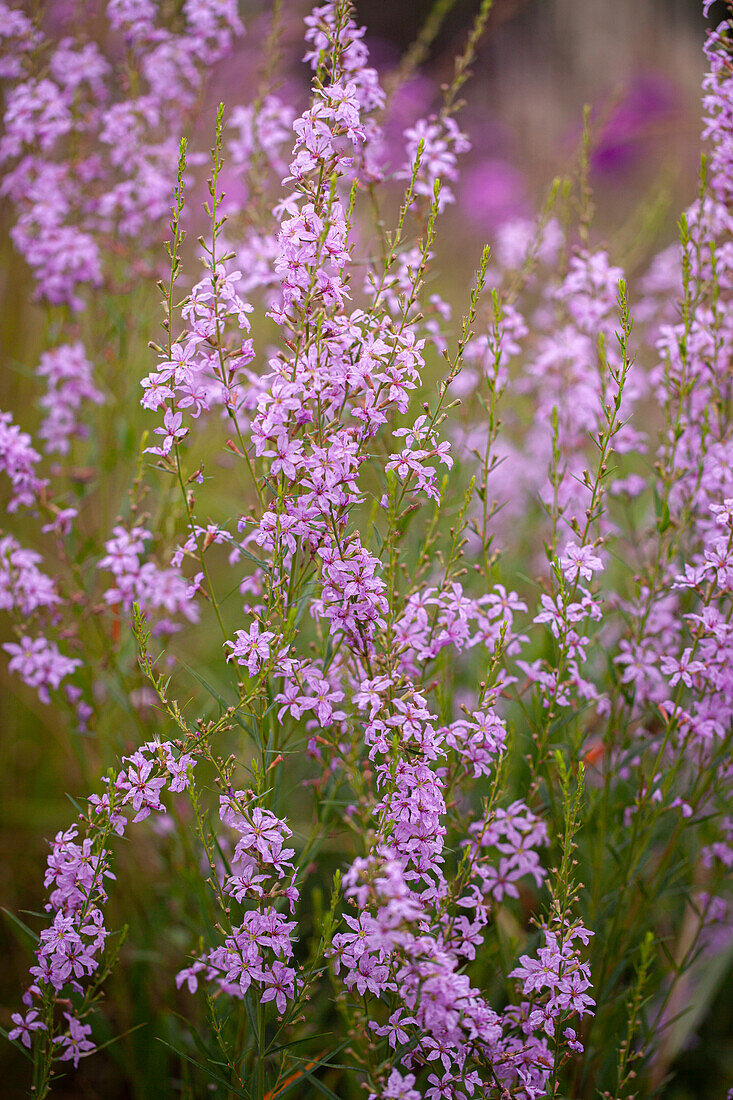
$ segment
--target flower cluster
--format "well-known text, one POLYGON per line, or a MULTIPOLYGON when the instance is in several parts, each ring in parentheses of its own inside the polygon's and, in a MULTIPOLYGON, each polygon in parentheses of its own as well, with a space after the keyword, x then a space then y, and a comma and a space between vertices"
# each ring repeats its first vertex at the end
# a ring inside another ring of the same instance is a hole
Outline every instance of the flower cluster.
MULTIPOLYGON (((595 1003, 587 991, 591 988, 589 967, 580 960, 574 944, 576 938, 586 945, 591 933, 580 924, 561 933, 559 939, 556 931, 544 930, 545 945, 538 950, 536 958, 525 955, 520 958, 520 964, 509 976, 521 980, 524 995, 547 991, 547 1000, 543 1004, 535 1002, 528 1015, 529 1026, 541 1026, 550 1038, 554 1038, 557 1020, 566 1021, 568 1012, 576 1014, 581 1018, 589 1012, 592 1016, 591 1008, 595 1003)), ((572 1048, 578 1050, 577 1041, 572 1048)))
POLYGON ((86 429, 79 413, 83 402, 104 403, 104 396, 94 384, 92 366, 87 359, 81 342, 70 345, 60 345, 42 354, 37 374, 46 379, 47 392, 40 401, 46 415, 39 432, 47 451, 68 454, 70 447, 70 437, 86 435, 86 429))
POLYGON ((7 169, 2 189, 16 207, 18 218, 11 236, 37 277, 38 294, 53 303, 65 303, 77 311, 85 305, 81 293, 85 286, 99 286, 105 277, 105 245, 119 235, 139 247, 156 239, 169 205, 170 180, 178 156, 177 133, 200 92, 207 68, 227 52, 234 36, 243 31, 233 2, 188 0, 184 6, 185 27, 177 32, 157 23, 158 5, 121 0, 109 0, 98 14, 124 42, 131 67, 103 55, 96 43, 67 33, 56 44, 19 11, 3 4, 2 21, 13 32, 3 36, 11 71, 5 97, 4 135, 0 144, 0 161, 7 169))
POLYGON ((274 1001, 278 1012, 282 1015, 286 1012, 287 1002, 295 1000, 301 983, 292 965, 293 947, 292 941, 297 922, 287 920, 277 908, 280 899, 288 900, 291 914, 300 893, 295 885, 296 871, 289 859, 296 853, 285 845, 293 834, 286 824, 269 811, 251 805, 247 792, 237 791, 220 799, 220 819, 235 833, 237 840, 229 864, 231 873, 222 878, 221 889, 240 906, 247 902, 255 906, 244 913, 241 925, 230 924, 225 942, 177 974, 176 981, 179 987, 186 981, 189 992, 195 992, 200 975, 208 982, 216 981, 223 992, 239 998, 243 997, 254 983, 260 1002, 274 1001))
POLYGON ((37 608, 52 607, 60 601, 54 581, 38 569, 38 565, 42 559, 36 552, 23 548, 12 536, 0 537, 0 609, 5 610, 14 610, 24 617, 30 616, 37 608))
POLYGON ((35 472, 35 468, 41 457, 32 445, 31 437, 14 423, 11 414, 0 412, 0 467, 10 480, 12 491, 11 498, 7 506, 9 512, 14 512, 21 506, 29 507, 34 504, 38 494, 42 492, 46 484, 44 480, 38 478, 35 472))
POLYGON ((122 762, 128 766, 119 770, 103 796, 93 795, 89 798, 89 809, 81 827, 75 825, 55 835, 48 858, 44 884, 49 895, 45 907, 51 922, 40 934, 35 964, 31 968, 32 983, 24 994, 25 1016, 15 1014, 12 1036, 28 1046, 35 1033, 42 1032, 48 1062, 72 1060, 74 1065, 95 1049, 89 1025, 82 1022, 90 1010, 104 967, 105 945, 110 934, 105 923, 105 906, 108 900, 107 882, 115 879, 111 866, 110 838, 124 836, 127 825, 126 806, 134 811, 133 822, 144 820, 152 811, 165 812, 160 795, 167 789, 174 793, 188 788, 196 758, 171 743, 154 741, 144 745, 122 762), (71 1012, 65 1011, 62 1025, 54 1017, 54 1003, 74 1004, 71 1012))
MULTIPOLYGON (((144 611, 155 611, 161 609, 169 616, 181 615, 190 622, 198 621, 199 607, 191 598, 190 585, 176 567, 160 568, 152 560, 142 561, 146 542, 152 538, 151 532, 142 527, 133 527, 129 530, 118 524, 113 530, 113 535, 105 543, 106 555, 99 561, 99 567, 112 573, 116 582, 104 592, 104 599, 110 606, 130 611, 135 603, 144 611)), ((156 625, 157 632, 163 633, 178 630, 180 625, 164 617, 156 625)))

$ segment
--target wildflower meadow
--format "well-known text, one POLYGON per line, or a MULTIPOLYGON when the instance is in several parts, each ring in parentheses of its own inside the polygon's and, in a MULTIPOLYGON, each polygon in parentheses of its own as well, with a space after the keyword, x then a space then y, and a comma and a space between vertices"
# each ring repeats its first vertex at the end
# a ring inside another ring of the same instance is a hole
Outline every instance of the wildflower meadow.
POLYGON ((628 271, 606 232, 592 174, 603 116, 578 102, 576 139, 530 209, 504 211, 458 250, 451 240, 464 203, 460 173, 475 144, 463 112, 495 13, 491 0, 475 0, 441 79, 420 99, 423 64, 453 16, 449 0, 430 6, 409 48, 382 65, 350 0, 316 5, 218 0, 0 0, 3 371, 0 387, 0 602, 3 828, 2 1097, 390 1100, 689 1100, 733 1096, 733 1025, 724 1008, 733 970, 733 311, 733 6, 696 3, 701 55, 697 165, 682 209, 627 222, 636 250, 628 271), (255 91, 238 99, 236 52, 244 41, 255 91))

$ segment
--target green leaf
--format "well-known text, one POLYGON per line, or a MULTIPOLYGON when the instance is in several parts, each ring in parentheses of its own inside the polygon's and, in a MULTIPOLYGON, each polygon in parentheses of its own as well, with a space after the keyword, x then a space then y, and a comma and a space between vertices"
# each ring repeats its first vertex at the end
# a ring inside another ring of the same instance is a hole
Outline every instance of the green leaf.
POLYGON ((39 936, 14 914, 4 907, 0 907, 0 909, 6 916, 11 923, 15 925, 24 932, 26 936, 30 938, 33 943, 39 943, 39 936))
MULTIPOLYGON (((299 1076, 288 1085, 277 1091, 276 1095, 279 1100, 297 1088, 302 1088, 304 1078, 310 1082, 317 1091, 326 1096, 331 1100, 341 1100, 338 1096, 324 1084, 312 1075, 312 1071, 306 1070, 304 1067, 299 1070, 299 1076)), ((319 1063, 312 1068, 318 1068, 323 1063, 319 1063)))
POLYGON ((661 535, 669 528, 671 522, 670 513, 667 501, 662 502, 656 487, 653 487, 653 498, 655 514, 657 519, 657 529, 661 535))
MULTIPOLYGON (((207 680, 203 677, 183 659, 178 657, 177 662, 202 685, 207 692, 218 702, 222 710, 227 710, 231 706, 236 705, 233 703, 227 703, 224 697, 214 688, 209 684, 207 680)), ((239 713, 235 711, 232 715, 232 718, 249 736, 253 736, 252 732, 239 713)))
POLYGON ((317 1034, 305 1036, 299 1039, 292 1040, 288 1043, 282 1044, 276 1047, 268 1048, 266 1052, 269 1055, 273 1055, 282 1051, 288 1050, 293 1046, 306 1042, 314 1042, 319 1039, 328 1038, 332 1038, 332 1032, 325 1032, 317 1034))
POLYGON ((198 1068, 212 1080, 216 1082, 229 1091, 237 1096, 242 1097, 246 1100, 252 1100, 251 1093, 226 1080, 201 1063, 163 1039, 157 1036, 157 1041, 173 1051, 181 1058, 198 1068))
POLYGON ((144 1021, 136 1025, 135 1025, 119 1035, 115 1035, 104 1043, 95 1047, 93 1052, 94 1054, 120 1041, 134 1032, 144 1027, 148 1026, 146 1021, 144 1021))
POLYGON ((551 737, 560 730, 564 728, 581 715, 593 704, 589 702, 575 710, 570 711, 562 715, 551 724, 548 731, 551 737))
POLYGON ((313 1076, 313 1072, 321 1068, 329 1068, 348 1069, 352 1071, 361 1072, 356 1066, 345 1066, 330 1062, 329 1059, 340 1053, 348 1044, 348 1039, 313 1064, 297 1057, 291 1055, 291 1060, 300 1066, 300 1074, 297 1079, 277 1092, 278 1099, 288 1093, 301 1083, 304 1076, 318 1092, 332 1100, 340 1100, 328 1087, 313 1076), (305 1065, 310 1066, 307 1070, 305 1065))
POLYGON ((243 996, 243 1001, 245 1009, 252 1032, 256 1046, 259 1042, 259 1029, 257 1016, 253 1007, 250 993, 248 992, 243 996))
POLYGON ((33 1055, 22 1043, 19 1039, 9 1040, 9 1032, 0 1025, 0 1035, 8 1041, 12 1043, 16 1050, 20 1051, 30 1062, 33 1062, 33 1055))

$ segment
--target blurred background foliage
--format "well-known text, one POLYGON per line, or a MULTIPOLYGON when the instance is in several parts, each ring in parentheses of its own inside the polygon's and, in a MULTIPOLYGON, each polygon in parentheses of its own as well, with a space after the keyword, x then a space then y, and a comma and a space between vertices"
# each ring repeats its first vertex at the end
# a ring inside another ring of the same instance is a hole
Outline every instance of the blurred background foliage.
MULTIPOLYGON (((579 141, 583 104, 591 104, 595 138, 592 162, 596 237, 633 279, 654 253, 675 239, 678 213, 695 195, 699 164, 701 49, 705 27, 698 0, 496 0, 460 119, 473 144, 438 239, 441 290, 448 299, 461 300, 448 286, 466 287, 483 240, 507 217, 531 214, 541 205, 552 177, 565 172, 579 141)), ((129 728, 119 725, 125 706, 116 671, 103 658, 103 645, 91 659, 94 695, 112 700, 88 735, 74 734, 0 665, 0 904, 13 914, 40 910, 47 839, 73 819, 72 798, 95 788, 95 776, 139 740, 131 707, 129 728)), ((113 977, 109 987, 110 1037, 138 1027, 64 1080, 56 1095, 71 1098, 155 1098, 178 1095, 189 1071, 156 1036, 177 1046, 184 1026, 161 1006, 170 1002, 169 975, 190 945, 199 914, 171 911, 170 899, 157 886, 156 868, 165 860, 186 873, 174 840, 153 829, 133 845, 122 845, 116 891, 133 926, 123 952, 124 976, 113 977)), ((147 340, 156 335, 160 310, 153 279, 141 281, 128 296, 90 307, 79 323, 103 385, 116 399, 94 414, 97 448, 75 472, 76 489, 85 502, 86 523, 110 532, 118 514, 129 514, 128 488, 135 474, 142 433, 151 422, 138 406, 138 380, 152 368, 147 340)), ((10 409, 21 426, 33 431, 38 419, 33 368, 58 319, 32 304, 32 278, 14 253, 8 235, 12 214, 0 201, 0 409, 10 409)), ((694 1012, 678 1031, 675 1077, 662 1091, 671 1100, 714 1100, 733 1078, 733 1005, 728 954, 709 976, 694 1012)), ((271 4, 240 0, 248 33, 235 55, 220 65, 200 114, 193 145, 208 147, 216 101, 229 107, 252 100, 256 88, 258 27, 268 21, 271 4)), ((414 40, 434 4, 427 0, 358 0, 357 16, 368 27, 370 51, 380 67, 392 68, 414 40)), ((405 117, 410 119, 433 108, 475 11, 475 0, 456 0, 416 77, 406 89, 405 117)), ((0 1023, 6 1025, 17 1004, 29 962, 29 945, 11 920, 1 921, 0 1023)), ((302 105, 307 91, 307 71, 301 63, 303 2, 288 0, 281 55, 287 93, 302 105)), ((23 1096, 26 1073, 20 1056, 5 1043, 0 1048, 0 1097, 23 1096)), ((173 520, 166 485, 154 481, 143 506, 163 528, 173 520)), ((188 665, 218 647, 218 637, 205 626, 191 635, 200 651, 181 653, 188 665)), ((128 668, 134 659, 132 637, 119 641, 118 665, 128 668)), ((94 558, 79 548, 88 582, 93 586, 94 558)), ((220 517, 232 507, 213 495, 207 503, 220 517)), ((330 1007, 322 1003, 311 1008, 327 1030, 330 1007)), ((190 1015, 192 1000, 182 992, 176 1008, 190 1015)), ((230 479, 219 479, 217 493, 235 490, 230 479)), ((23 540, 23 522, 14 517, 12 530, 23 540)), ((710 23, 723 15, 713 7, 710 23)))

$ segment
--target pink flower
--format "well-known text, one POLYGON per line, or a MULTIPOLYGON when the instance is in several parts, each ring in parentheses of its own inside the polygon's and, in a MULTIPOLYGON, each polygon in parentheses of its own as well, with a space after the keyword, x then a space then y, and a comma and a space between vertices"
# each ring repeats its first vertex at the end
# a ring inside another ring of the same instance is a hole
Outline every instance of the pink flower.
POLYGON ((91 1026, 82 1024, 79 1020, 65 1012, 68 1023, 68 1033, 54 1039, 53 1042, 61 1047, 60 1060, 72 1060, 76 1069, 81 1058, 95 1049, 95 1043, 88 1038, 91 1034, 91 1026))
POLYGON ((38 1011, 34 1009, 30 1009, 24 1017, 18 1013, 11 1014, 11 1021, 16 1025, 8 1034, 8 1038, 12 1041, 20 1040, 26 1047, 30 1049, 32 1041, 32 1033, 37 1030, 46 1030, 46 1026, 42 1021, 38 1019, 38 1011))
POLYGON ((603 563, 590 545, 580 546, 570 540, 565 546, 563 553, 560 558, 560 566, 567 579, 571 582, 577 581, 581 577, 586 580, 591 580, 593 573, 603 569, 603 563))
POLYGON ((240 630, 235 632, 236 642, 227 641, 225 644, 233 650, 227 659, 236 659, 238 664, 246 664, 250 676, 254 676, 271 656, 271 643, 277 638, 273 631, 261 631, 259 623, 254 621, 248 631, 240 630))
POLYGON ((275 961, 269 970, 265 972, 264 979, 265 989, 261 996, 261 1002, 265 1003, 270 1000, 275 1000, 278 1012, 282 1015, 286 1010, 288 998, 293 999, 295 995, 295 971, 281 962, 275 961))

